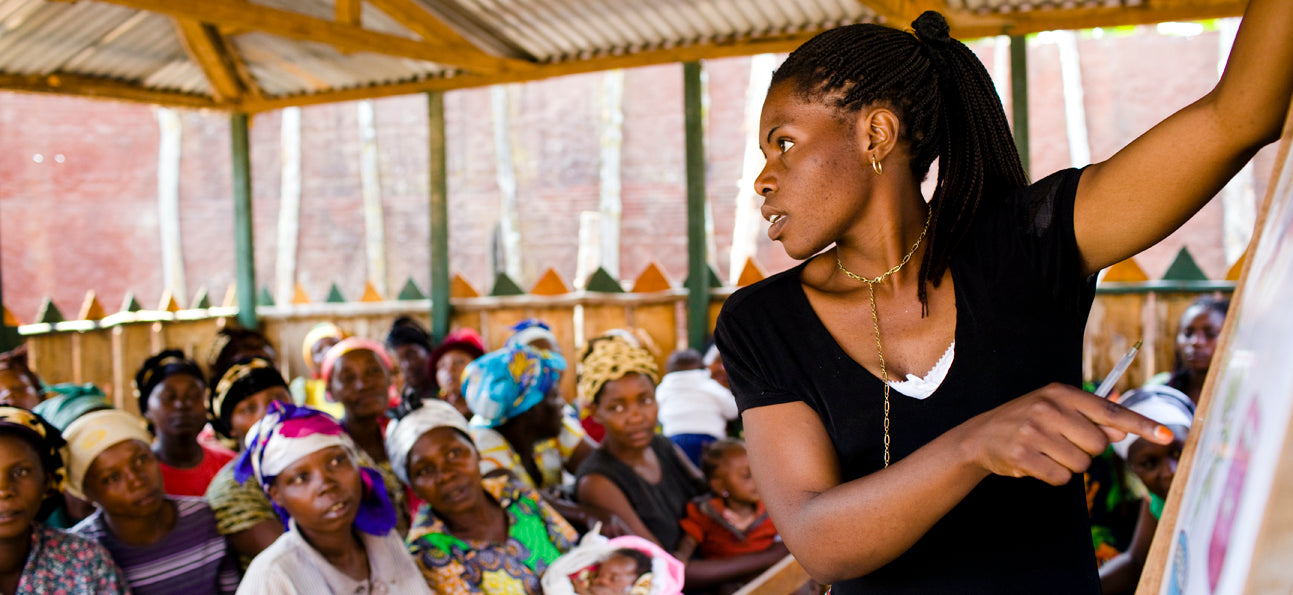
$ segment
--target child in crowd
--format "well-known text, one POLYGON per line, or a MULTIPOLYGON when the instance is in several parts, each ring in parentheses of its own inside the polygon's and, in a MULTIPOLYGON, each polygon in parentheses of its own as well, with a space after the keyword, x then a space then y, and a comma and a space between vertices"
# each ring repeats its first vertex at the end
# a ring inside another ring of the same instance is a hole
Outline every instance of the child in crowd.
POLYGON ((1143 501, 1133 537, 1127 550, 1101 566, 1100 576, 1103 592, 1108 595, 1134 592, 1147 557, 1183 447, 1192 423, 1195 403, 1184 393, 1168 386, 1152 385, 1127 392, 1119 401, 1124 406, 1170 428, 1174 435, 1173 441, 1167 445, 1154 443, 1133 434, 1112 445, 1113 449, 1148 490, 1143 501))
POLYGON ((666 362, 666 373, 656 390, 659 407, 659 418, 665 436, 680 447, 694 465, 699 465, 702 453, 707 445, 726 436, 726 425, 738 417, 736 402, 730 390, 714 380, 700 353, 693 349, 682 349, 672 353, 666 362))
POLYGON ((734 439, 723 439, 713 443, 706 449, 700 466, 712 491, 690 502, 680 524, 684 532, 675 555, 687 565, 687 586, 689 590, 716 588, 720 592, 730 592, 782 559, 788 554, 759 496, 751 471, 744 443, 734 439))
POLYGON ((235 473, 238 481, 256 480, 290 528, 253 560, 238 594, 293 594, 350 593, 431 594, 395 528, 397 516, 379 471, 357 463, 358 448, 335 419, 317 410, 274 401, 265 416, 252 427, 248 435, 246 450, 239 456, 235 473))
POLYGON ((580 544, 552 563, 542 580, 544 595, 677 595, 682 593, 684 575, 683 564, 654 543, 641 537, 630 535, 608 539, 594 531, 583 538, 580 544))
MULTIPOLYGON (((264 416, 272 402, 291 403, 287 385, 279 371, 266 359, 250 358, 232 363, 213 388, 208 405, 212 426, 219 435, 230 440, 241 450, 245 439, 252 426, 264 416)), ((283 533, 284 527, 267 496, 258 486, 250 483, 240 484, 234 477, 234 460, 220 470, 207 489, 206 498, 215 516, 218 531, 228 537, 230 544, 239 555, 240 566, 245 570, 255 556, 269 546, 283 533)))
POLYGON ((48 593, 69 593, 99 595, 115 595, 128 593, 126 580, 106 549, 97 543, 47 526, 42 522, 57 504, 63 463, 60 450, 65 444, 58 430, 36 415, 24 409, 0 405, 0 493, 4 494, 4 516, 0 523, 0 592, 24 595, 42 595, 48 593))
POLYGON ((234 458, 234 453, 228 449, 198 440, 207 422, 205 377, 197 364, 178 350, 165 350, 147 359, 135 376, 140 414, 147 419, 156 437, 152 449, 159 463, 166 493, 177 496, 203 496, 212 480, 222 467, 234 458))
POLYGON ((86 414, 70 424, 64 434, 68 444, 68 491, 73 495, 94 502, 100 509, 73 528, 72 532, 104 545, 124 573, 132 592, 138 595, 183 593, 187 595, 235 593, 239 582, 237 562, 224 537, 217 532, 213 513, 202 499, 170 496, 164 492, 161 467, 149 444, 152 439, 136 416, 111 408, 86 414))
POLYGON ((642 589, 641 580, 649 586, 651 578, 651 559, 649 555, 633 548, 618 548, 594 567, 573 581, 575 593, 579 595, 610 595, 627 594, 635 589, 642 589))

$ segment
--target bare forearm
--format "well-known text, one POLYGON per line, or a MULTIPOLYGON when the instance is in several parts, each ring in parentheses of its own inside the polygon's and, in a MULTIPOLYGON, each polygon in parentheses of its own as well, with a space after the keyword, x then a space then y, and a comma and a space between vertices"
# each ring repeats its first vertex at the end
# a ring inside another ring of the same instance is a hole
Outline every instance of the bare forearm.
POLYGON ((727 582, 740 581, 758 574, 775 564, 790 553, 783 544, 776 544, 763 551, 722 559, 693 559, 687 563, 685 571, 685 586, 688 590, 697 589, 707 589, 727 582))

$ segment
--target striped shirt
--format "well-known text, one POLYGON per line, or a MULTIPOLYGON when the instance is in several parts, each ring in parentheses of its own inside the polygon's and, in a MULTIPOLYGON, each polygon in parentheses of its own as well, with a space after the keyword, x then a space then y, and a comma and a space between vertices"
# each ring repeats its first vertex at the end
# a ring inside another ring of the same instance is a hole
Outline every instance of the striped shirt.
POLYGON ((127 544, 118 539, 109 528, 101 510, 95 512, 72 529, 72 533, 96 541, 105 546, 124 573, 132 591, 135 595, 170 594, 181 593, 185 595, 232 594, 236 592, 240 578, 236 556, 223 535, 217 532, 213 513, 203 499, 188 497, 167 497, 178 508, 175 526, 166 536, 154 543, 141 546, 127 544))

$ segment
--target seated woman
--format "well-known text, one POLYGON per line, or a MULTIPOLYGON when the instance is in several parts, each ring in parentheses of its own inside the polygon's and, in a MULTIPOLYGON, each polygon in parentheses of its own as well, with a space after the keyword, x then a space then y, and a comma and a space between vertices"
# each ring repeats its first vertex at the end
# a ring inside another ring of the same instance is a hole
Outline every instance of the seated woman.
POLYGON ((0 477, 8 478, 3 483, 7 521, 0 525, 0 592, 33 595, 52 593, 115 595, 128 593, 126 580, 106 549, 97 543, 47 526, 42 521, 58 505, 63 463, 60 451, 65 443, 58 430, 32 412, 14 406, 0 406, 0 477))
POLYGON ((434 399, 389 426, 387 446, 394 469, 425 503, 418 511, 408 538, 408 546, 429 587, 437 593, 541 594, 540 578, 550 563, 572 546, 576 531, 532 489, 506 476, 481 479, 478 454, 470 436, 467 421, 448 403, 434 399))
POLYGON ((1148 492, 1143 499, 1138 519, 1131 543, 1127 550, 1101 566, 1099 572, 1103 593, 1110 595, 1135 592, 1143 568, 1193 419, 1194 404, 1183 392, 1167 386, 1147 386, 1129 392, 1122 396, 1120 403, 1131 410, 1170 428, 1174 435, 1173 441, 1167 445, 1151 442, 1133 434, 1113 444, 1112 448, 1144 485, 1148 492))
MULTIPOLYGON (((251 358, 232 363, 215 385, 208 403, 212 426, 219 435, 232 441, 241 450, 251 427, 264 416, 272 402, 291 403, 287 385, 279 371, 267 359, 251 358)), ((245 570, 255 556, 273 543, 285 529, 266 494, 256 485, 239 483, 234 477, 235 460, 220 469, 208 488, 205 497, 215 516, 218 531, 226 536, 239 557, 240 566, 245 570)))
POLYGON ((686 564, 686 585, 689 591, 714 588, 718 593, 731 593, 788 555, 788 550, 782 542, 760 498, 751 471, 744 442, 733 439, 723 439, 709 444, 702 456, 702 471, 709 483, 710 491, 689 503, 681 525, 684 533, 675 555, 686 564))
POLYGON ((235 593, 239 582, 238 561, 223 536, 216 531, 214 515, 202 499, 170 496, 164 492, 161 467, 149 445, 151 438, 138 418, 117 409, 90 412, 71 423, 63 434, 67 441, 68 467, 67 490, 73 495, 93 502, 100 509, 73 528, 72 532, 104 545, 123 572, 133 593, 139 595, 183 593, 187 595, 235 593))
POLYGON ((147 420, 156 437, 152 447, 160 466, 166 493, 178 496, 203 496, 211 481, 223 466, 234 458, 234 452, 197 439, 207 423, 205 400, 207 387, 202 370, 179 350, 165 350, 147 359, 136 374, 135 381, 139 397, 138 404, 140 412, 147 420))
POLYGON ((358 448, 332 416, 310 408, 275 402, 248 433, 246 449, 238 458, 235 476, 242 483, 254 478, 290 528, 254 559, 237 593, 244 594, 282 594, 429 593, 395 529, 397 516, 378 471, 357 463, 358 448))
POLYGON ((472 328, 459 328, 449 332, 439 346, 432 352, 428 365, 428 370, 434 377, 439 388, 439 398, 452 404, 465 417, 473 414, 462 397, 461 388, 461 381, 464 369, 468 363, 483 355, 486 351, 480 335, 472 328))
POLYGON ((437 398, 438 392, 434 376, 428 371, 431 348, 429 335, 417 321, 407 316, 401 316, 395 320, 385 339, 386 348, 395 361, 401 380, 398 387, 399 403, 397 407, 404 413, 418 408, 424 400, 437 398))
POLYGON ((577 472, 577 501, 606 510, 624 520, 635 534, 650 539, 668 551, 676 548, 682 533, 679 524, 687 503, 705 491, 703 479, 677 447, 666 438, 655 433, 658 409, 655 400, 656 363, 650 354, 617 335, 605 335, 591 340, 584 355, 578 383, 581 397, 591 403, 594 419, 605 427, 606 434, 599 448, 582 463, 577 472))
POLYGON ((1176 365, 1172 371, 1159 374, 1150 380, 1149 384, 1161 384, 1169 386, 1185 394, 1193 403, 1197 404, 1206 378, 1229 305, 1229 300, 1206 295, 1196 299, 1182 314, 1176 337, 1176 365))
POLYGON ((391 396, 390 370, 392 365, 382 345, 370 339, 350 337, 333 346, 325 356, 321 368, 329 399, 341 404, 344 412, 339 421, 352 440, 382 474, 388 493, 399 516, 398 529, 402 535, 408 530, 410 515, 407 500, 396 476, 392 473, 385 446, 385 426, 389 420, 385 415, 391 396))
MULTIPOLYGON (((113 408, 106 401, 104 393, 95 385, 88 383, 82 384, 60 383, 45 387, 47 398, 31 410, 46 420, 52 426, 62 432, 75 420, 85 414, 95 411, 113 408)), ((95 508, 93 504, 64 492, 62 496, 62 505, 57 507, 44 522, 48 526, 59 529, 69 529, 94 512, 95 508)), ((62 491, 62 481, 58 487, 62 491)))
POLYGON ((326 383, 323 381, 321 368, 324 357, 331 348, 349 336, 335 324, 330 322, 321 322, 312 327, 303 339, 302 350, 302 357, 309 373, 308 377, 297 377, 288 385, 295 403, 302 404, 324 411, 339 419, 343 415, 342 406, 327 399, 326 383))
POLYGON ((28 361, 28 350, 25 344, 14 349, 0 354, 0 405, 9 405, 30 410, 41 402, 44 386, 39 377, 30 369, 28 361))

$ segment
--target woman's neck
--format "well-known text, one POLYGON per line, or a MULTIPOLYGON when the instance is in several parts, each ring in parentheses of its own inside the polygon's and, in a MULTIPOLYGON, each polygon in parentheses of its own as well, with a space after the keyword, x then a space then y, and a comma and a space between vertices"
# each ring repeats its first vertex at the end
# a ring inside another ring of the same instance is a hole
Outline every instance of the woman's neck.
POLYGON ((156 543, 170 533, 174 528, 177 521, 178 513, 176 504, 167 498, 164 502, 158 515, 129 516, 114 515, 104 512, 104 518, 105 522, 116 538, 132 546, 142 546, 156 543))
POLYGON ((180 435, 159 433, 153 447, 153 451, 161 462, 173 468, 186 469, 198 466, 203 460, 205 453, 198 441, 196 435, 180 435))
POLYGON ((348 576, 357 580, 367 580, 370 575, 370 566, 367 553, 363 543, 352 527, 336 532, 316 532, 297 525, 302 538, 317 551, 333 566, 348 576))
POLYGON ((523 424, 517 423, 513 420, 500 426, 498 430, 513 450, 519 457, 526 471, 537 485, 542 484, 542 474, 534 457, 534 445, 540 439, 523 424))
POLYGON ((910 190, 899 195, 877 189, 866 212, 836 242, 837 254, 843 267, 861 277, 874 278, 883 274, 902 261, 911 252, 911 257, 907 265, 894 275, 914 281, 917 277, 917 269, 927 243, 927 237, 920 241, 920 245, 913 253, 912 248, 925 230, 929 215, 929 208, 920 193, 918 186, 913 185, 910 190))
POLYGON ((449 533, 461 539, 497 543, 505 542, 508 530, 506 513, 499 504, 482 489, 477 500, 471 507, 458 513, 446 514, 441 517, 449 533))
POLYGON ((610 433, 606 434, 602 445, 613 457, 630 466, 636 466, 648 462, 648 454, 651 450, 650 445, 641 448, 625 444, 615 439, 610 433))
POLYGON ((378 462, 387 460, 382 429, 376 417, 357 418, 347 415, 341 424, 356 444, 361 448, 371 457, 378 462))
POLYGON ((4 592, 15 592, 24 567, 31 550, 33 526, 29 525, 26 531, 17 536, 6 539, 0 539, 0 587, 4 587, 4 592))

